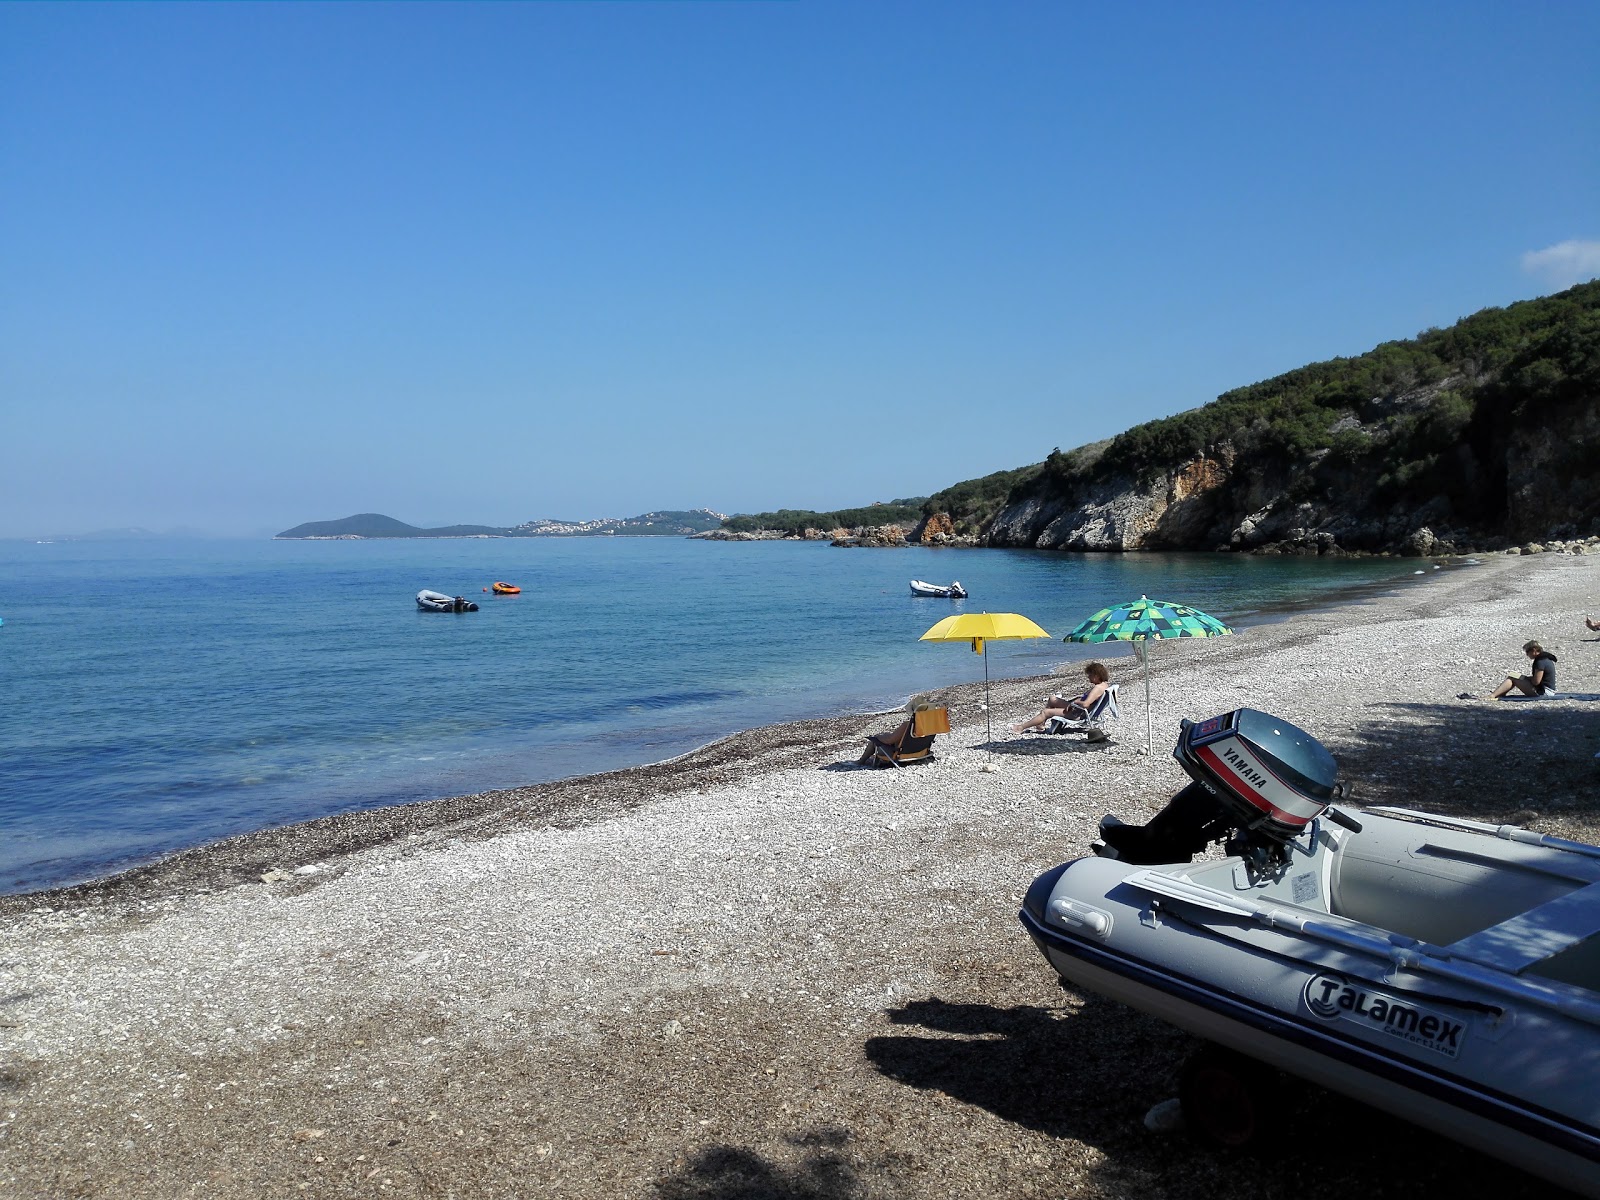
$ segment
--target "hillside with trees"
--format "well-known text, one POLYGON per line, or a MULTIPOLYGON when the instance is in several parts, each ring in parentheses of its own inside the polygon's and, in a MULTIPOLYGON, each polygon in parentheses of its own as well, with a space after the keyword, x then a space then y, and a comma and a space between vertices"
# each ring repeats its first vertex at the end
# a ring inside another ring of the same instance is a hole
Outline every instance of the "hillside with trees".
POLYGON ((1600 322, 1599 280, 1552 296, 1481 311, 1446 329, 1430 329, 1409 340, 1385 343, 1358 357, 1333 359, 1225 393, 1206 406, 1140 425, 1102 443, 1049 454, 1044 462, 955 485, 928 498, 922 514, 950 513, 957 531, 990 545, 1093 550, 1164 549, 1275 549, 1296 552, 1401 550, 1417 553, 1600 533, 1600 322))
POLYGON ((918 524, 925 501, 921 498, 912 498, 826 512, 786 509, 773 512, 734 515, 722 521, 722 528, 731 532, 744 533, 767 529, 798 537, 808 529, 826 531, 898 524, 918 524))

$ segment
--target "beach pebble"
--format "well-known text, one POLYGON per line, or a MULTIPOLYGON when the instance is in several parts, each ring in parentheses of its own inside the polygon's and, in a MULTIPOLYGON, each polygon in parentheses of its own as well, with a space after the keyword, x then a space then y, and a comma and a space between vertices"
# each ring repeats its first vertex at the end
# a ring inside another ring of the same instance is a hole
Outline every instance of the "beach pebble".
POLYGON ((314 865, 303 865, 296 868, 294 872, 295 875, 304 876, 314 875, 321 871, 321 867, 314 865))

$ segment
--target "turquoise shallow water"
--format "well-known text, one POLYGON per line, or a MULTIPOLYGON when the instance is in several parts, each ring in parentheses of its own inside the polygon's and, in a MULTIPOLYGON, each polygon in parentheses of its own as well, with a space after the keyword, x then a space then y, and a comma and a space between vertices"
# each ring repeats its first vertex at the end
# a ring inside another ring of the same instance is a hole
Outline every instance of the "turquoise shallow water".
MULTIPOLYGON (((0 768, 0 891, 27 890, 94 877, 182 847, 344 810, 482 791, 660 760, 755 724, 895 706, 917 690, 983 678, 982 662, 965 648, 917 642, 929 625, 954 611, 1021 611, 1058 637, 1098 607, 1144 594, 1189 603, 1235 623, 1335 597, 1346 589, 1409 580, 1419 564, 1394 560, 1325 561, 1217 555, 1069 555, 1022 551, 844 550, 809 542, 710 543, 669 537, 331 542, 0 543, 0 768), (413 596, 423 587, 478 600, 479 613, 419 614, 413 596), (912 597, 909 579, 961 580, 972 594, 964 603, 912 597), (524 586, 520 597, 492 597, 481 590, 499 578, 524 586)), ((988 664, 992 678, 1039 674, 1089 651, 1054 640, 992 644, 988 664)))

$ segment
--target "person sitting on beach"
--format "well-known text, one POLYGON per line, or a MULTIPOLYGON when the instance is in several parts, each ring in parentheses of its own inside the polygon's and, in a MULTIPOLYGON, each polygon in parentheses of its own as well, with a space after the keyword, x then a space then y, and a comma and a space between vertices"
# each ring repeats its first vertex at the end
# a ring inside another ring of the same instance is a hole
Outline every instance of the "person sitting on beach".
POLYGON ((1018 733, 1041 728, 1054 717, 1063 716, 1073 720, 1087 719, 1089 712, 1105 693, 1110 684, 1109 673, 1104 665, 1097 661, 1088 663, 1083 671, 1090 684, 1089 688, 1078 696, 1069 699, 1058 694, 1048 698, 1043 709, 1031 719, 1011 725, 1011 730, 1018 733))
POLYGON ((1555 688, 1556 676, 1555 671, 1556 657, 1543 649, 1537 641, 1530 641, 1522 649, 1533 662, 1530 675, 1520 676, 1508 675, 1491 696, 1490 700, 1500 700, 1514 689, 1527 697, 1551 697, 1557 694, 1555 688))
POLYGON ((867 736, 866 740, 867 744, 857 762, 860 766, 872 765, 876 757, 875 744, 890 752, 902 746, 910 733, 916 713, 931 709, 932 705, 925 703, 918 703, 913 710, 913 716, 909 717, 892 731, 867 736))

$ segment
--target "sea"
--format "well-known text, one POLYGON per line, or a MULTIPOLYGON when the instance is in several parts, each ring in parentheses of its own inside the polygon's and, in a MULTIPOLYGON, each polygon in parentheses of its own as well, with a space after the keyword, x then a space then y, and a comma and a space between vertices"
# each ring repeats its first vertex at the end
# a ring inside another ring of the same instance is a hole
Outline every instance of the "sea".
POLYGON ((18 893, 85 881, 224 837, 343 812, 542 782, 673 758, 743 728, 811 717, 886 711, 935 686, 1043 674, 1076 660, 1127 655, 1127 647, 1066 644, 1059 639, 1097 609, 1143 595, 1190 604, 1239 627, 1415 580, 1418 560, 1267 557, 1218 554, 1083 554, 985 549, 842 549, 823 543, 616 536, 518 539, 0 541, 0 893, 18 893), (1053 634, 1049 640, 990 642, 987 654, 917 639, 941 618, 960 611, 1021 612, 1053 634), (414 598, 424 588, 477 601, 476 613, 421 613, 414 598), (913 597, 910 579, 964 584, 966 601, 913 597), (497 580, 521 586, 520 596, 497 596, 486 590, 497 580))

